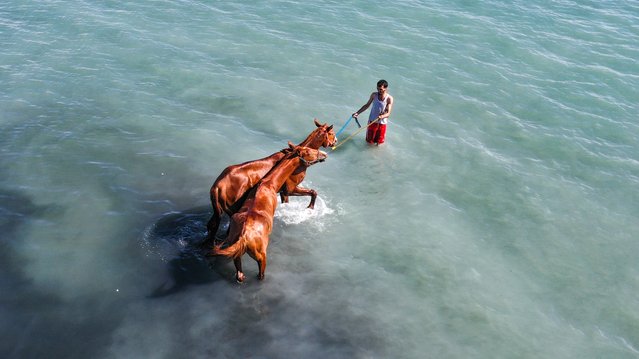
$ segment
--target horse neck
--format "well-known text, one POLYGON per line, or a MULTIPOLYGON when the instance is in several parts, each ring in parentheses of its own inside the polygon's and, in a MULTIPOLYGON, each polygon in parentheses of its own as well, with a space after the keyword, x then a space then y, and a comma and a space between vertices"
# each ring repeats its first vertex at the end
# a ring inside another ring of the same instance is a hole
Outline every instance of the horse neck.
POLYGON ((288 159, 284 159, 265 176, 262 181, 262 185, 270 187, 277 191, 297 168, 301 165, 301 161, 300 157, 296 157, 288 159))
POLYGON ((280 161, 284 158, 286 154, 283 151, 279 151, 266 158, 267 160, 271 161, 276 164, 276 163, 280 161))
POLYGON ((302 142, 298 145, 301 146, 308 147, 314 149, 319 149, 323 145, 326 135, 326 130, 321 128, 317 128, 302 142))

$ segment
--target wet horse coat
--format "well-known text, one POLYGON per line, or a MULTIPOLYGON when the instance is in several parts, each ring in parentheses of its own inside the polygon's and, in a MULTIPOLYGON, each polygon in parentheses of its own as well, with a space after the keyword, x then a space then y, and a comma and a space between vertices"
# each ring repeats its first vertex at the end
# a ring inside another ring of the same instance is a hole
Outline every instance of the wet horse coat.
MULTIPOLYGON (((219 227, 222 214, 226 213, 230 216, 239 210, 248 191, 264 177, 277 163, 283 159, 289 150, 288 148, 261 159, 242 163, 225 168, 215 181, 210 190, 210 197, 213 209, 213 214, 207 225, 208 237, 203 245, 207 245, 212 242, 219 227)), ((314 122, 317 128, 303 141, 298 145, 315 149, 322 147, 333 147, 336 143, 336 138, 332 125, 321 124, 315 119, 314 122)), ((288 202, 288 195, 301 196, 306 194, 312 197, 308 208, 313 208, 317 193, 313 190, 299 187, 305 176, 305 169, 301 169, 290 176, 282 187, 282 202, 288 202)))
POLYGON ((287 179, 295 172, 301 169, 305 169, 312 164, 323 161, 327 156, 324 152, 306 147, 298 146, 288 143, 291 153, 279 163, 263 178, 261 182, 250 191, 241 209, 231 217, 230 231, 226 243, 232 243, 229 247, 222 249, 220 244, 214 246, 211 255, 232 257, 236 268, 236 279, 240 282, 244 280, 241 258, 245 252, 258 262, 259 271, 258 278, 263 280, 265 271, 267 258, 266 252, 273 223, 273 219, 277 203, 277 193, 287 179))

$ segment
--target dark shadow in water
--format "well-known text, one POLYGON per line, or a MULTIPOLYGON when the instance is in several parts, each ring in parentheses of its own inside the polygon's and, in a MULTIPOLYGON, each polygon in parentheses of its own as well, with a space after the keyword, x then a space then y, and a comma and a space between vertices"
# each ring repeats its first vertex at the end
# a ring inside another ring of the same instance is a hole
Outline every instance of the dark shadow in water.
MULTIPOLYGON (((227 259, 206 257, 201 245, 207 236, 206 225, 210 217, 210 211, 208 207, 198 207, 180 212, 167 214, 158 220, 146 233, 145 240, 151 249, 168 260, 167 269, 169 278, 155 289, 148 297, 153 298, 158 298, 181 292, 190 286, 208 284, 221 279, 228 280, 229 276, 228 266, 224 265, 227 259)), ((228 219, 223 219, 221 230, 225 230, 228 225, 228 219)))
POLYGON ((192 285, 200 285, 210 283, 220 278, 210 267, 204 258, 198 255, 194 255, 190 253, 181 253, 178 258, 171 259, 168 264, 168 270, 170 278, 155 289, 148 297, 153 298, 157 298, 166 296, 180 292, 192 285))
MULTIPOLYGON (((264 282, 253 281, 238 287, 242 290, 223 290, 208 297, 221 302, 213 309, 220 318, 219 324, 202 327, 200 336, 182 338, 186 344, 180 346, 180 354, 184 357, 202 357, 202 344, 197 342, 202 337, 218 338, 223 327, 224 345, 217 344, 206 353, 213 357, 237 357, 241 358, 260 357, 356 358, 373 357, 390 357, 384 354, 387 343, 383 335, 379 333, 379 324, 366 313, 357 313, 349 309, 348 300, 329 292, 322 292, 320 288, 331 288, 333 284, 316 280, 302 284, 304 293, 312 293, 313 298, 321 298, 319 302, 333 304, 326 306, 310 306, 296 295, 297 290, 289 288, 285 283, 268 283, 274 279, 268 279, 264 282), (285 337, 292 343, 305 343, 292 348, 273 344, 279 333, 289 332, 285 337), (323 355, 297 355, 304 352, 303 347, 323 355)), ((148 299, 164 298, 175 294, 192 295, 187 291, 195 286, 208 285, 221 281, 235 283, 233 263, 223 258, 210 259, 205 257, 199 246, 206 236, 206 224, 209 218, 209 208, 205 207, 167 214, 158 220, 147 230, 146 239, 153 251, 166 260, 168 276, 148 295, 148 299)), ((228 226, 228 219, 224 219, 221 227, 228 226)))

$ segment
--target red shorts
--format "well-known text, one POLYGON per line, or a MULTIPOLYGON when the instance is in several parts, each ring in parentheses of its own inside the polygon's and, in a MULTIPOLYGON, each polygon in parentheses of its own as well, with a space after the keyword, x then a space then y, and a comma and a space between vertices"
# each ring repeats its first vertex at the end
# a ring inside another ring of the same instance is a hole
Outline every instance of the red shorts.
POLYGON ((377 144, 382 144, 385 140, 386 124, 373 123, 368 126, 366 138, 366 142, 372 144, 376 143, 377 144))

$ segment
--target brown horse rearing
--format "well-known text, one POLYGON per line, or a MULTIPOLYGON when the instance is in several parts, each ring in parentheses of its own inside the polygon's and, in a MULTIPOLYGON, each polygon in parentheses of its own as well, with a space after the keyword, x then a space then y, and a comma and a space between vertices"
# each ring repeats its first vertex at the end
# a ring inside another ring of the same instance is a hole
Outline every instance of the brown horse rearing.
POLYGON ((222 256, 233 258, 236 270, 236 279, 241 283, 245 278, 242 268, 241 258, 246 252, 258 263, 259 271, 258 276, 260 280, 264 279, 267 257, 266 252, 273 223, 273 219, 277 203, 277 193, 287 179, 295 172, 322 161, 327 157, 326 153, 308 147, 296 146, 289 142, 290 153, 280 162, 250 191, 240 210, 231 216, 230 230, 226 243, 233 243, 226 248, 222 249, 222 244, 215 245, 209 255, 222 256))
MULTIPOLYGON (((226 167, 215 181, 210 190, 210 197, 213 209, 213 214, 207 225, 208 235, 205 246, 212 243, 219 227, 222 214, 226 213, 230 216, 239 210, 243 203, 243 198, 249 190, 263 178, 277 163, 283 159, 289 150, 288 148, 264 158, 226 167)), ((315 190, 299 187, 305 176, 305 169, 301 168, 288 178, 279 190, 282 194, 282 202, 288 202, 288 195, 301 196, 306 195, 311 196, 311 201, 308 207, 313 209, 317 194, 315 190)), ((329 148, 335 145, 337 141, 332 125, 322 124, 314 120, 316 127, 299 146, 308 147, 314 149, 321 147, 329 148)))

